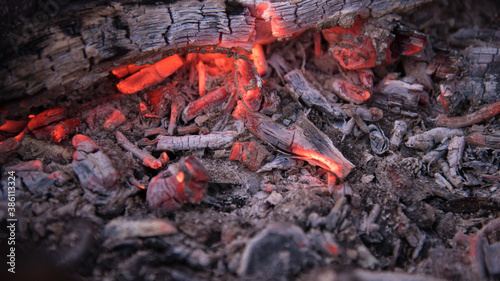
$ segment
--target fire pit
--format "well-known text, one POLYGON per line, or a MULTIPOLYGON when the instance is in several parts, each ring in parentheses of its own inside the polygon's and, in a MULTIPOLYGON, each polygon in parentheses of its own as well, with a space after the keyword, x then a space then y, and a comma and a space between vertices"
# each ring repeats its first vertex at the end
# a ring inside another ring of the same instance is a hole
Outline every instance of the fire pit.
POLYGON ((154 3, 139 1, 93 1, 87 4, 50 1, 37 7, 8 4, 1 31, 4 36, 1 78, 0 159, 2 166, 0 213, 2 250, 7 277, 22 280, 59 276, 67 280, 338 280, 402 280, 497 280, 500 276, 500 156, 500 94, 500 42, 498 4, 484 0, 477 3, 415 0, 397 4, 387 0, 348 3, 331 1, 206 1, 154 3), (23 15, 24 25, 18 28, 11 14, 23 15))

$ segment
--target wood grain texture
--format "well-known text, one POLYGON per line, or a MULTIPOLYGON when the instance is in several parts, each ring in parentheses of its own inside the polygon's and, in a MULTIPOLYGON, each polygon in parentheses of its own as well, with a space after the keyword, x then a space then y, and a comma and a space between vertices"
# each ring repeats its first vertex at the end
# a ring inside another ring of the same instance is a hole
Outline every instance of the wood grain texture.
POLYGON ((137 0, 117 2, 99 0, 87 4, 79 3, 70 3, 63 9, 52 15, 47 24, 38 23, 35 19, 25 21, 19 28, 8 29, 6 24, 0 31, 6 38, 0 45, 3 51, 0 56, 0 100, 9 100, 47 92, 63 94, 90 87, 100 78, 106 76, 111 68, 134 63, 141 64, 154 62, 169 54, 171 50, 201 46, 215 46, 225 49, 239 48, 249 50, 256 40, 256 22, 269 25, 273 36, 279 39, 288 37, 306 29, 350 25, 357 14, 361 12, 376 16, 408 9, 431 0, 408 0, 404 1, 384 0, 335 1, 317 0, 282 1, 267 2, 263 1, 243 0, 228 2, 213 0, 200 1, 192 0, 169 3, 152 3, 137 0), (263 4, 267 5, 267 9, 262 15, 257 7, 263 4))

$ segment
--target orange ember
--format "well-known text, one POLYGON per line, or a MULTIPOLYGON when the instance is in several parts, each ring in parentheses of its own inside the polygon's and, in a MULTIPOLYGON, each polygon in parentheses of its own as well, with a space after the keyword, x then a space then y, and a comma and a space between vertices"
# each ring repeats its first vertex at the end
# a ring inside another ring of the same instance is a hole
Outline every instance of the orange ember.
POLYGON ((184 178, 185 178, 184 172, 179 172, 176 176, 177 181, 180 183, 184 182, 184 178))
POLYGON ((252 49, 252 54, 250 55, 250 59, 252 60, 257 72, 260 76, 265 76, 268 72, 268 66, 264 53, 263 48, 261 44, 255 44, 252 49))
POLYGON ((0 125, 0 131, 11 133, 16 133, 22 131, 26 126, 29 121, 30 120, 23 120, 19 121, 11 120, 5 120, 5 125, 4 123, 1 127, 0 125))
POLYGON ((259 110, 261 106, 262 100, 260 90, 261 85, 261 81, 258 76, 253 65, 244 59, 236 59, 235 63, 237 67, 236 78, 241 96, 247 106, 248 106, 253 110, 259 110))
POLYGON ((206 72, 204 63, 201 61, 199 61, 197 65, 197 69, 199 78, 199 95, 201 96, 205 94, 206 82, 206 72))
POLYGON ((164 152, 160 155, 159 160, 164 164, 166 164, 169 160, 168 154, 165 152, 164 152))
POLYGON ((103 126, 104 128, 108 130, 112 130, 118 126, 124 123, 126 120, 125 116, 121 113, 121 111, 117 109, 117 110, 114 111, 105 122, 103 126))
POLYGON ((66 112, 63 108, 57 107, 56 107, 44 111, 37 115, 29 121, 28 126, 28 128, 32 131, 43 127, 55 122, 60 121, 66 118, 66 112))
POLYGON ((160 160, 153 160, 146 158, 144 159, 143 160, 143 165, 149 167, 153 169, 157 169, 161 168, 163 164, 162 164, 160 160))
POLYGON ((76 132, 81 124, 79 119, 77 118, 71 118, 60 123, 54 127, 51 134, 51 138, 55 143, 59 143, 63 140, 68 138, 68 137, 76 132))
POLYGON ((183 65, 182 59, 177 55, 173 55, 162 60, 154 64, 143 69, 127 78, 119 83, 118 83, 117 87, 122 93, 127 94, 131 94, 137 92, 161 82, 166 78, 172 74, 183 65))
POLYGON ((128 65, 112 70, 112 74, 116 76, 118 78, 122 78, 131 74, 133 74, 142 69, 148 66, 149 65, 139 65, 131 64, 133 65, 128 65))
POLYGON ((222 101, 226 100, 230 93, 226 87, 222 86, 215 89, 204 95, 195 101, 189 103, 184 110, 182 114, 182 118, 184 122, 189 121, 193 119, 201 112, 207 108, 213 106, 222 101))
POLYGON ((340 173, 341 167, 340 165, 327 157, 317 152, 300 148, 296 148, 292 147, 291 150, 294 154, 298 155, 302 159, 307 161, 311 161, 311 160, 317 163, 321 166, 330 171, 336 174, 340 173))

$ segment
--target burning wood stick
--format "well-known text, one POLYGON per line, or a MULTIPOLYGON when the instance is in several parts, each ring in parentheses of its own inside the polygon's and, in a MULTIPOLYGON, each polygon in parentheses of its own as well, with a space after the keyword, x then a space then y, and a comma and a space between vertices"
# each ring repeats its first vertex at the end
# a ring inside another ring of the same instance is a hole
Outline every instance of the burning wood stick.
POLYGON ((342 178, 348 175, 354 165, 344 158, 340 151, 336 148, 328 137, 303 116, 295 125, 287 128, 266 116, 250 110, 240 101, 233 114, 236 119, 243 121, 245 125, 253 134, 282 151, 295 154, 299 158, 324 168, 336 174, 337 177, 342 178))
POLYGON ((18 121, 14 120, 5 120, 5 122, 4 124, 0 126, 0 131, 11 133, 17 133, 21 132, 25 128, 29 121, 30 120, 22 120, 18 121))
POLYGON ((205 135, 189 135, 177 137, 173 136, 162 136, 160 135, 156 137, 157 145, 157 150, 164 151, 192 150, 198 149, 202 149, 206 148, 213 149, 220 148, 232 142, 237 133, 233 131, 229 131, 227 132, 216 132, 205 135))
POLYGON ((63 140, 69 138, 69 136, 75 134, 78 130, 81 124, 80 120, 77 118, 71 118, 61 122, 54 127, 51 133, 51 138, 55 143, 59 143, 63 140))
POLYGON ((178 94, 178 89, 171 83, 159 87, 146 93, 145 97, 152 109, 152 113, 156 116, 161 118, 166 115, 166 113, 170 110, 172 102, 178 94))
POLYGON ((125 149, 131 152, 135 156, 141 160, 143 165, 149 167, 153 169, 158 169, 162 167, 168 160, 168 155, 165 160, 165 156, 166 154, 161 156, 159 159, 154 158, 151 154, 146 151, 142 150, 138 147, 131 143, 120 131, 116 131, 115 136, 118 143, 125 149))
MULTIPOLYGON (((35 45, 46 46, 43 58, 29 55, 9 58, 1 63, 2 69, 8 69, 4 93, 12 93, 11 97, 22 97, 33 93, 42 88, 52 91, 61 87, 70 91, 81 88, 85 84, 91 84, 102 76, 104 70, 114 68, 123 60, 128 61, 132 59, 141 62, 150 60, 160 49, 164 51, 179 48, 215 46, 219 48, 238 48, 250 50, 255 43, 269 36, 268 42, 278 39, 288 38, 297 33, 313 27, 320 29, 339 23, 349 24, 353 15, 359 10, 368 11, 369 16, 378 17, 391 12, 396 12, 410 9, 429 0, 411 0, 400 3, 390 0, 369 1, 362 4, 358 2, 347 2, 340 5, 339 2, 322 0, 312 3, 305 1, 267 1, 262 9, 255 9, 256 1, 237 0, 228 2, 220 1, 198 2, 194 1, 160 2, 154 5, 146 3, 139 5, 130 5, 126 3, 117 3, 114 9, 102 9, 97 13, 88 12, 91 8, 100 9, 93 3, 82 4, 82 8, 75 12, 80 19, 79 33, 82 40, 68 40, 68 35, 63 32, 67 26, 56 31, 50 37, 43 33, 37 33, 14 44, 15 50, 26 51, 35 45), (105 19, 119 18, 124 23, 112 25, 105 19), (48 58, 52 58, 54 63, 48 64, 42 62, 48 58), (68 53, 60 53, 61 46, 66 46, 68 53), (114 36, 105 36, 97 29, 114 36), (123 30, 123 26, 128 26, 128 31, 123 30), (82 50, 87 50, 84 58, 82 50), (233 3, 239 8, 234 10, 233 3), (76 79, 64 79, 72 76, 76 79), (90 68, 89 60, 93 62, 90 68), (30 83, 24 83, 29 79, 30 83)), ((50 17, 48 26, 55 26, 59 17, 50 17)))
POLYGON ((172 136, 174 134, 174 130, 176 129, 180 114, 179 113, 183 110, 185 106, 185 102, 182 96, 178 95, 172 104, 171 115, 168 126, 168 135, 172 136))
POLYGON ((28 126, 29 130, 32 131, 46 126, 52 123, 57 122, 63 120, 67 117, 66 110, 60 107, 54 107, 56 108, 49 109, 42 112, 37 115, 32 119, 29 121, 28 126))
POLYGON ((204 95, 195 101, 188 104, 184 109, 182 113, 182 119, 185 123, 193 119, 197 116, 202 112, 208 108, 211 108, 215 106, 219 103, 227 99, 231 92, 228 88, 231 88, 231 85, 227 86, 221 86, 215 89, 204 95))
POLYGON ((112 74, 116 76, 118 78, 122 78, 129 75, 133 74, 142 69, 146 67, 148 67, 148 65, 140 65, 130 64, 132 65, 128 65, 117 68, 112 70, 112 74))
POLYGON ((500 101, 483 107, 477 111, 472 113, 465 116, 455 117, 449 117, 444 115, 440 115, 436 123, 436 126, 439 126, 451 128, 460 128, 469 126, 480 122, 485 121, 495 116, 500 113, 500 101))
POLYGON ((199 81, 199 95, 201 96, 205 94, 206 82, 206 73, 205 66, 203 62, 204 61, 199 61, 196 67, 198 73, 199 81))
POLYGON ((122 93, 127 94, 131 94, 137 92, 154 85, 159 83, 176 71, 179 68, 183 65, 182 59, 177 55, 173 55, 162 60, 152 65, 142 69, 138 72, 132 75, 119 83, 118 83, 117 87, 122 93))
POLYGON ((242 100, 253 110, 259 110, 261 106, 262 100, 260 90, 263 86, 263 82, 261 78, 257 73, 254 66, 245 59, 235 59, 236 70, 235 75, 237 84, 237 88, 240 94, 242 100))

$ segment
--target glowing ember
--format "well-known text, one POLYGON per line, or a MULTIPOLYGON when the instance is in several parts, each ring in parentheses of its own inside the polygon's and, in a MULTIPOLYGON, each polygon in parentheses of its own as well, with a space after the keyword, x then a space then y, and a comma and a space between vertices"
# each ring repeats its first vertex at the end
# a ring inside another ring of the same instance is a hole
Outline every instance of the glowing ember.
POLYGON ((66 112, 63 108, 57 107, 55 108, 49 109, 44 111, 37 115, 29 121, 28 126, 28 128, 32 131, 43 127, 55 122, 63 120, 66 118, 66 112))
POLYGON ((72 144, 75 148, 75 149, 79 151, 83 151, 88 153, 92 153, 98 151, 100 148, 93 140, 86 136, 81 134, 76 134, 72 139, 72 144))
POLYGON ((148 66, 149 65, 137 65, 131 64, 133 65, 129 65, 117 68, 117 69, 112 70, 113 75, 114 75, 118 78, 122 78, 131 74, 133 74, 142 69, 148 66))
POLYGON ((268 66, 267 62, 265 58, 264 52, 261 44, 255 44, 253 48, 252 49, 252 53, 249 58, 252 60, 257 72, 260 76, 265 76, 268 72, 268 66))
POLYGON ((180 183, 182 183, 184 180, 184 174, 183 172, 179 172, 176 176, 177 181, 180 183))
POLYGON ((5 125, 4 123, 1 127, 0 125, 0 131, 11 133, 15 133, 20 132, 25 128, 29 121, 30 120, 23 120, 19 121, 11 120, 5 120, 5 125))
POLYGON ((147 106, 144 102, 140 102, 139 105, 140 110, 141 114, 141 116, 149 118, 156 118, 159 117, 151 113, 147 106))
POLYGON ((29 130, 25 129, 21 133, 14 137, 9 138, 1 142, 0 143, 0 153, 6 153, 11 152, 17 149, 20 145, 25 135, 28 131, 29 130))
POLYGON ((199 78, 199 95, 201 96, 205 94, 206 82, 206 72, 204 63, 201 61, 199 61, 197 65, 197 69, 199 78))
POLYGON ((106 129, 111 131, 112 130, 124 123, 126 120, 125 116, 121 113, 121 111, 117 109, 111 114, 105 122, 103 126, 106 129))
POLYGON ((182 111, 185 105, 185 101, 184 100, 181 96, 177 96, 174 101, 172 105, 171 112, 171 114, 168 127, 168 132, 169 136, 174 134, 174 130, 176 129, 180 114, 180 111, 182 111))
POLYGON ((260 91, 263 83, 260 77, 251 63, 244 59, 236 59, 235 62, 237 68, 236 74, 236 78, 239 91, 241 98, 246 102, 244 103, 253 110, 259 110, 261 106, 262 100, 260 91))
POLYGON ((263 146, 256 142, 252 141, 253 142, 236 142, 234 145, 229 159, 233 161, 236 160, 241 161, 245 166, 254 171, 257 171, 261 166, 263 161, 268 158, 270 154, 263 146))
POLYGON ((292 152, 297 155, 302 159, 310 162, 317 163, 317 165, 324 167, 328 170, 336 174, 341 170, 341 165, 321 154, 312 150, 308 150, 301 148, 303 147, 296 146, 292 146, 291 149, 292 152))
POLYGON ((51 135, 51 139, 56 143, 60 143, 63 139, 68 139, 70 135, 75 134, 78 129, 81 123, 79 119, 77 118, 73 118, 66 120, 56 125, 53 129, 51 135))
POLYGON ((197 116, 204 110, 211 107, 216 105, 221 102, 227 99, 230 94, 228 90, 224 85, 215 89, 204 95, 195 101, 188 104, 184 110, 182 114, 182 120, 185 122, 189 121, 193 119, 197 116))
POLYGON ((371 96, 369 92, 362 88, 354 85, 346 81, 336 78, 332 78, 326 81, 326 86, 334 92, 337 96, 343 100, 357 104, 361 104, 368 100, 371 96))
POLYGON ((164 116, 170 109, 171 103, 172 105, 172 100, 176 97, 177 93, 177 88, 170 84, 166 84, 168 85, 161 86, 157 88, 146 93, 146 98, 148 103, 152 110, 152 113, 156 116, 164 116))
POLYGON ((152 65, 142 69, 138 72, 132 75, 119 83, 117 87, 122 93, 127 94, 131 94, 137 92, 161 82, 166 78, 172 74, 183 65, 182 59, 177 55, 173 55, 158 62, 152 65))

